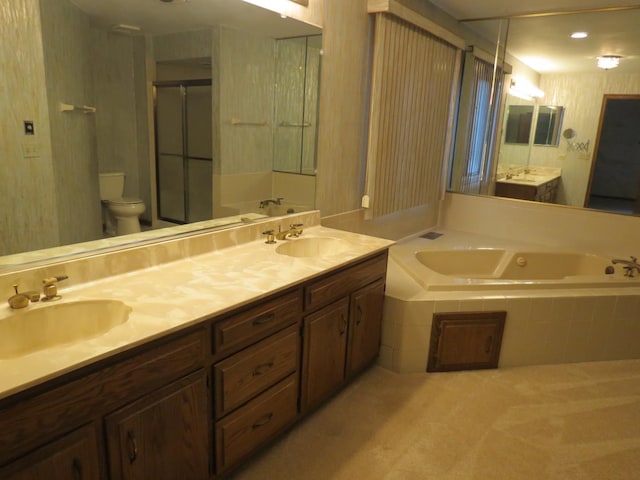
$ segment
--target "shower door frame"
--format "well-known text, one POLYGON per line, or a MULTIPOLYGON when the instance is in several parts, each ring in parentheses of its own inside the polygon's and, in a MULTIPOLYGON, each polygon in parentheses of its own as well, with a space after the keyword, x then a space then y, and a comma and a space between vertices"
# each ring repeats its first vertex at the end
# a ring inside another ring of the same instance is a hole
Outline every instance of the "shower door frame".
POLYGON ((176 224, 185 224, 190 223, 189 174, 188 160, 191 159, 202 161, 207 161, 213 163, 213 158, 196 157, 188 155, 188 132, 187 109, 186 93, 188 87, 199 86, 207 86, 212 87, 212 79, 193 79, 191 80, 179 80, 157 81, 152 83, 153 99, 154 126, 155 164, 155 180, 156 188, 157 216, 159 220, 176 224), (182 129, 182 154, 183 182, 184 220, 173 219, 162 215, 160 180, 160 157, 161 153, 159 148, 158 131, 158 115, 157 92, 158 87, 176 87, 180 88, 181 101, 182 129))

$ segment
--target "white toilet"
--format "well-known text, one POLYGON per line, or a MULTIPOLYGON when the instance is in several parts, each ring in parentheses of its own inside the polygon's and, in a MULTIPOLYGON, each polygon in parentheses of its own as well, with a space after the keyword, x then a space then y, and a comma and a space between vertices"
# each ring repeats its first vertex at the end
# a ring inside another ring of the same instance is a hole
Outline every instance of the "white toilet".
POLYGON ((122 197, 124 190, 125 174, 122 172, 115 172, 111 173, 99 173, 99 191, 102 204, 103 216, 103 222, 105 226, 105 232, 110 235, 123 235, 133 233, 141 232, 139 217, 145 210, 145 206, 143 200, 136 198, 126 197, 122 197))

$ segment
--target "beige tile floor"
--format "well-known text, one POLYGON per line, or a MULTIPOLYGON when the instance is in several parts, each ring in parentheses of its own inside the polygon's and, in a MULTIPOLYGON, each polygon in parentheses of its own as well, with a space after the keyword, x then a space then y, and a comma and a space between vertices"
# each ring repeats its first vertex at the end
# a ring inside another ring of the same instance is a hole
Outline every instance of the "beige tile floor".
POLYGON ((595 479, 599 480, 640 479, 640 360, 633 360, 431 374, 397 374, 376 366, 366 372, 325 406, 288 433, 279 441, 233 476, 234 480, 420 479, 547 480, 595 479))

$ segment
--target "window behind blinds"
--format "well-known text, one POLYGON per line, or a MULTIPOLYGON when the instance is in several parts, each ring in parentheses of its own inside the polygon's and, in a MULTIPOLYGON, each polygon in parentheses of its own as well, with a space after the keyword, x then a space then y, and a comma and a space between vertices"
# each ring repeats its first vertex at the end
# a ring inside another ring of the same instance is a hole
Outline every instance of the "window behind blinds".
POLYGON ((433 202, 440 198, 443 187, 443 168, 449 157, 461 60, 461 50, 415 25, 385 13, 375 14, 375 31, 370 125, 367 162, 367 193, 370 198, 369 217, 375 217, 433 202))

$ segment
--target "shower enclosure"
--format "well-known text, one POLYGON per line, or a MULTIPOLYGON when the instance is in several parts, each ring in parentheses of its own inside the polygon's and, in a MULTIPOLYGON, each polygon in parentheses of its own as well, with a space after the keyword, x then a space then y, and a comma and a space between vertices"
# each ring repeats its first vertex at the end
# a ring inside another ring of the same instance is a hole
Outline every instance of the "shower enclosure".
POLYGON ((154 89, 156 159, 156 177, 158 212, 158 219, 178 224, 191 223, 212 218, 212 109, 211 80, 155 81, 154 89))

